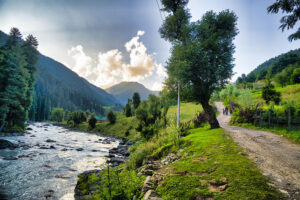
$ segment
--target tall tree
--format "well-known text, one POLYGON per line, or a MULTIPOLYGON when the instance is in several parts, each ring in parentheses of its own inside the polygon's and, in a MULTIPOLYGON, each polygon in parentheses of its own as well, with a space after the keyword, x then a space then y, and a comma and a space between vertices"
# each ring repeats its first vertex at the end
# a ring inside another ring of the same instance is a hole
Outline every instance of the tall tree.
POLYGON ((135 110, 139 105, 140 103, 141 102, 139 93, 137 92, 136 91, 133 95, 133 99, 132 97, 133 101, 133 106, 135 110))
MULTIPOLYGON (((276 2, 270 6, 267 9, 269 13, 277 13, 280 11, 287 14, 280 19, 281 24, 279 28, 283 31, 286 29, 291 29, 295 26, 297 22, 300 18, 300 1, 298 0, 276 0, 276 2)), ((291 34, 288 38, 289 41, 300 39, 300 28, 298 28, 298 29, 295 33, 291 34)))
POLYGON ((17 28, 12 28, 9 35, 8 39, 5 44, 0 50, 0 75, 1 79, 0 94, 0 108, 1 112, 0 117, 0 131, 5 123, 7 125, 7 129, 12 131, 16 130, 20 130, 24 128, 24 123, 27 118, 29 108, 30 108, 32 100, 31 94, 33 89, 35 65, 37 61, 37 53, 36 46, 37 42, 35 39, 35 43, 32 44, 33 36, 28 37, 25 42, 22 43, 22 36, 20 32, 17 28))
MULTIPOLYGON (((217 14, 212 11, 207 12, 200 21, 191 23, 188 21, 178 21, 178 23, 186 23, 180 25, 181 29, 166 29, 168 23, 168 17, 161 28, 170 33, 166 34, 160 30, 162 37, 172 42, 172 54, 167 63, 168 80, 165 83, 169 91, 176 89, 176 82, 180 81, 182 91, 182 95, 185 99, 200 102, 205 112, 209 117, 209 123, 212 128, 220 127, 214 111, 209 102, 210 98, 213 91, 223 86, 232 75, 234 46, 233 41, 238 32, 236 26, 237 17, 233 12, 226 10, 217 14)), ((169 17, 174 17, 179 10, 185 8, 181 7, 175 11, 167 8, 171 7, 162 1, 166 11, 170 13, 169 17)), ((187 1, 183 1, 182 5, 186 5, 187 1)), ((189 16, 188 11, 185 10, 186 16, 189 16)))

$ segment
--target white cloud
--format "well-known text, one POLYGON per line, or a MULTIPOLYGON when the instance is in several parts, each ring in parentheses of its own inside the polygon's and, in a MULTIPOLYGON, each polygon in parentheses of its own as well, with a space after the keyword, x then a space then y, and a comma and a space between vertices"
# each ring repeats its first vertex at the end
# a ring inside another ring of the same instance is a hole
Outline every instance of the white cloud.
POLYGON ((163 86, 162 82, 154 82, 154 84, 152 86, 151 90, 156 91, 161 91, 163 86))
MULTIPOLYGON (((110 50, 106 52, 99 52, 98 59, 94 65, 95 61, 90 57, 85 54, 81 45, 76 46, 71 48, 68 53, 72 58, 75 64, 70 68, 74 71, 94 84, 101 87, 106 88, 118 83, 122 81, 140 81, 153 76, 153 72, 158 75, 160 79, 166 77, 166 73, 162 65, 157 63, 154 58, 154 54, 147 54, 147 49, 145 45, 139 40, 141 36, 145 34, 145 32, 140 30, 137 32, 137 36, 134 37, 124 45, 126 50, 129 54, 129 63, 125 62, 121 51, 117 49, 110 50)), ((157 81, 153 85, 152 89, 155 88, 155 90, 161 90, 161 85, 157 81)))

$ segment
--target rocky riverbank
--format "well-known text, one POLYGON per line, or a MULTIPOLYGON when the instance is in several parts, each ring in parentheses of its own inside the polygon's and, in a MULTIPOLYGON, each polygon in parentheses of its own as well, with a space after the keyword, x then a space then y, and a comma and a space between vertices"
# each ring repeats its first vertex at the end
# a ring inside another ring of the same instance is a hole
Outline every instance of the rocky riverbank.
MULTIPOLYGON (((134 144, 130 141, 125 139, 120 139, 119 145, 118 146, 111 149, 109 151, 108 156, 107 154, 106 166, 115 167, 116 167, 125 162, 126 160, 130 155, 129 149, 131 145, 133 145, 134 144)), ((88 182, 88 177, 92 174, 96 173, 95 174, 99 175, 102 171, 104 169, 97 169, 93 170, 85 171, 82 173, 78 175, 81 177, 81 182, 88 182)), ((85 196, 85 195, 80 187, 80 183, 78 180, 76 186, 74 190, 75 195, 75 199, 79 199, 81 197, 85 196)), ((94 189, 95 191, 96 186, 94 187, 88 188, 91 190, 87 192, 89 193, 93 193, 94 189)), ((102 141, 103 143, 103 140, 99 140, 102 141)))

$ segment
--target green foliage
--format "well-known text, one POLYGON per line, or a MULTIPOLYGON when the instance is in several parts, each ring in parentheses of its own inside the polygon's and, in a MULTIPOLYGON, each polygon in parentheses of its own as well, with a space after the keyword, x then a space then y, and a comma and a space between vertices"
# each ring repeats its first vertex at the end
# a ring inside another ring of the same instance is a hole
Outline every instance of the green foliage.
POLYGON ((133 102, 132 101, 134 109, 138 108, 138 107, 140 103, 141 102, 139 93, 136 92, 134 93, 132 98, 133 102))
POLYGON ((266 102, 268 105, 272 100, 277 106, 280 103, 281 99, 280 100, 281 95, 279 91, 278 93, 275 89, 274 91, 274 85, 271 84, 270 79, 269 81, 268 79, 266 84, 262 89, 262 97, 266 102))
POLYGON ((69 118, 68 121, 73 121, 75 125, 78 125, 83 122, 86 121, 86 116, 84 111, 78 110, 76 111, 75 111, 71 113, 69 118))
POLYGON ((137 126, 137 131, 140 131, 143 137, 148 139, 154 135, 155 132, 156 134, 161 124, 159 121, 163 118, 164 120, 164 124, 166 124, 166 117, 168 108, 168 104, 164 104, 164 100, 154 95, 150 94, 147 101, 143 101, 140 105, 136 110, 135 115, 136 113, 136 117, 139 121, 138 128, 137 126))
POLYGON ((110 124, 114 124, 116 121, 116 116, 113 111, 109 111, 107 115, 107 118, 110 124))
MULTIPOLYGON (((245 108, 235 108, 235 109, 232 115, 230 122, 231 124, 246 123, 254 123, 255 117, 255 108, 253 107, 247 107, 245 108)), ((260 112, 260 110, 257 111, 260 112)))
POLYGON ((97 120, 96 121, 95 114, 92 114, 89 119, 88 122, 90 128, 93 129, 95 128, 97 120))
MULTIPOLYGON (((212 11, 207 12, 203 15, 202 19, 196 22, 190 23, 188 14, 179 15, 187 17, 180 20, 176 13, 187 13, 189 12, 181 8, 167 17, 163 25, 160 30, 161 36, 173 42, 172 53, 166 66, 168 75, 168 79, 166 85, 169 91, 176 90, 177 81, 180 81, 182 95, 183 99, 199 102, 202 106, 209 117, 209 122, 212 128, 217 128, 219 125, 212 107, 209 103, 210 98, 213 91, 223 86, 232 75, 234 46, 233 41, 238 32, 236 26, 237 16, 228 10, 222 11, 217 14, 212 11)), ((168 9, 168 4, 166 4, 163 9, 168 9)), ((185 2, 183 6, 187 4, 185 2)))
POLYGON ((254 102, 251 91, 247 89, 245 90, 240 90, 240 95, 239 93, 238 99, 237 97, 240 106, 245 109, 248 108, 249 108, 254 105, 254 102))
POLYGON ((139 196, 141 189, 143 185, 143 177, 139 177, 134 170, 129 171, 125 169, 123 170, 115 169, 110 167, 109 169, 105 168, 99 174, 93 173, 95 174, 87 175, 83 174, 78 176, 79 177, 78 184, 78 188, 80 188, 84 195, 88 195, 88 191, 94 190, 93 194, 91 195, 91 199, 105 199, 109 200, 116 199, 131 199, 135 196, 139 196))
POLYGON ((162 199, 170 200, 177 199, 203 199, 207 198, 218 199, 259 199, 263 200, 274 199, 283 199, 283 195, 273 187, 269 186, 269 179, 263 175, 255 164, 243 154, 243 150, 221 129, 216 129, 210 130, 207 126, 203 128, 192 129, 187 137, 182 138, 183 143, 179 155, 181 159, 171 164, 164 167, 161 171, 169 172, 164 177, 163 181, 159 184, 156 190, 162 199), (229 185, 226 190, 218 192, 213 192, 209 190, 210 183, 228 184, 229 185))
POLYGON ((34 74, 36 70, 37 56, 37 41, 31 34, 27 37, 25 42, 21 42, 22 35, 17 28, 12 28, 4 46, 0 47, 0 132, 4 125, 4 131, 18 131, 23 130, 25 126, 24 123, 28 116, 28 111, 32 103, 32 93, 34 81, 34 74))
POLYGON ((132 104, 132 100, 130 99, 128 99, 128 101, 124 108, 124 112, 126 117, 131 117, 132 115, 132 108, 131 110, 132 104))
MULTIPOLYGON (((24 40, 26 41, 19 40, 19 45, 23 50, 23 54, 27 63, 26 68, 30 73, 28 81, 28 88, 26 96, 31 93, 32 99, 26 100, 26 105, 32 104, 28 113, 29 120, 36 121, 51 120, 51 111, 56 107, 60 107, 66 110, 72 111, 79 110, 87 110, 87 109, 100 115, 106 115, 103 106, 115 106, 118 102, 114 97, 103 90, 94 86, 84 79, 80 78, 77 74, 67 68, 67 67, 56 61, 39 53, 34 47, 37 45, 37 41, 30 35, 24 40), (37 79, 34 83, 31 81, 31 77, 37 79), (33 66, 33 64, 37 58, 38 60, 37 64, 33 66), (34 75, 30 72, 38 72, 34 75), (33 86, 34 90, 31 90, 31 86, 33 86), (33 47, 29 47, 31 43, 33 47)), ((0 37, 1 35, 0 44, 2 50, 6 47, 1 46, 10 40, 8 35, 0 31, 0 37)), ((2 53, 0 53, 0 57, 2 57, 2 53)), ((1 63, 0 66, 4 66, 1 63)), ((0 105, 4 105, 1 102, 0 105)))
POLYGON ((237 79, 237 83, 241 83, 241 80, 244 84, 250 82, 252 83, 256 81, 265 79, 266 74, 267 74, 269 70, 271 73, 271 78, 275 77, 279 83, 281 83, 276 76, 277 74, 281 73, 283 74, 280 75, 284 77, 282 81, 284 85, 291 84, 290 79, 294 69, 298 67, 299 67, 300 59, 300 49, 295 49, 268 60, 258 66, 245 77, 240 77, 237 79))
MULTIPOLYGON (((282 13, 286 13, 288 15, 283 16, 280 21, 281 23, 280 28, 283 32, 286 29, 292 29, 296 24, 300 18, 300 11, 299 13, 300 2, 297 0, 276 0, 276 2, 270 6, 268 8, 268 12, 271 13, 278 13, 278 12, 282 13)), ((295 33, 291 34, 288 38, 289 41, 300 39, 300 29, 298 29, 295 33)))
POLYGON ((296 70, 295 68, 291 77, 292 82, 295 84, 300 83, 300 68, 296 68, 296 70))
POLYGON ((54 108, 52 111, 51 115, 51 119, 54 121, 58 122, 62 122, 64 118, 64 112, 63 108, 54 108))

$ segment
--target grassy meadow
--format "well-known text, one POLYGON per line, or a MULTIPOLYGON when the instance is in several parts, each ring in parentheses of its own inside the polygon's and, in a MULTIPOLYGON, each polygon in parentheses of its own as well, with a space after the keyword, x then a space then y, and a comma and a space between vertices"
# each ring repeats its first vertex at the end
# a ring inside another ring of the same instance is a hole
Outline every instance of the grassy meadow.
MULTIPOLYGON (((223 129, 216 129, 210 130, 208 124, 201 128, 189 129, 187 135, 177 139, 178 130, 172 119, 177 110, 177 106, 172 106, 169 110, 167 115, 170 120, 168 125, 165 129, 161 129, 158 134, 147 140, 141 138, 139 133, 134 128, 137 123, 135 117, 126 118, 119 116, 116 123, 112 125, 107 123, 97 123, 97 127, 91 131, 99 131, 102 133, 126 138, 135 141, 135 145, 130 148, 131 155, 125 164, 121 165, 123 177, 130 177, 136 181, 139 186, 133 187, 124 191, 126 194, 138 190, 145 177, 138 178, 135 174, 139 167, 143 165, 143 160, 150 157, 158 160, 162 159, 170 153, 176 153, 180 159, 168 165, 166 165, 158 172, 163 174, 164 178, 156 187, 156 192, 164 199, 176 199, 180 200, 193 199, 254 199, 284 199, 281 193, 271 186, 267 177, 263 176, 257 167, 247 156, 242 150, 223 129), (125 131, 130 129, 129 134, 125 131)), ((181 118, 184 122, 192 119, 197 111, 201 111, 201 106, 193 103, 182 103, 181 108, 181 118)), ((106 190, 103 183, 94 194, 82 199, 101 199, 106 190)), ((82 189, 87 190, 86 186, 91 187, 99 182, 99 178, 95 178, 95 174, 87 177, 88 182, 83 182, 82 189)), ((87 123, 83 123, 78 127, 87 131, 88 127, 87 123)), ((143 194, 140 194, 138 199, 142 198, 143 194)), ((113 182, 113 187, 118 188, 117 186, 113 182)), ((81 182, 84 179, 80 177, 81 182)))

